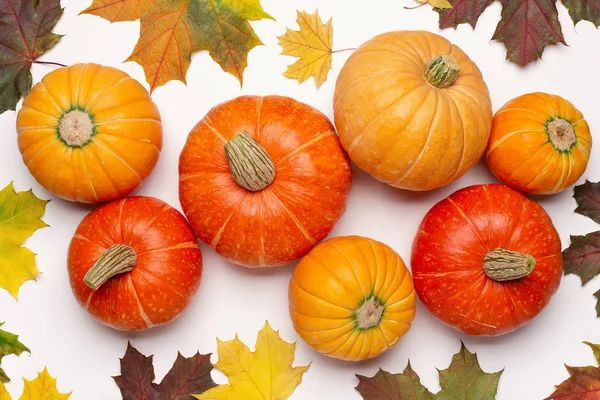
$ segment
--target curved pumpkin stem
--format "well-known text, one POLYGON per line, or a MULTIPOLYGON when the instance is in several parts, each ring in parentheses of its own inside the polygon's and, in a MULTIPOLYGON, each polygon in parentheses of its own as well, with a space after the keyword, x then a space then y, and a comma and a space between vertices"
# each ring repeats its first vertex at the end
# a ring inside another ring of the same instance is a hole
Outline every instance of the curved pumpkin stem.
POLYGON ((245 131, 228 141, 225 145, 225 152, 228 159, 232 176, 236 183, 247 190, 254 192, 262 190, 269 186, 275 180, 275 166, 273 160, 262 146, 245 131))
POLYGON ((425 68, 425 75, 428 81, 434 86, 440 88, 446 88, 452 85, 456 80, 460 71, 460 66, 456 60, 449 54, 444 53, 432 59, 425 68))
POLYGON ((535 258, 529 254, 497 248, 495 250, 488 252, 484 258, 483 265, 483 269, 486 275, 492 279, 500 282, 519 279, 528 275, 532 272, 535 266, 536 262, 535 258))
POLYGON ((132 271, 138 261, 137 253, 132 247, 122 244, 116 244, 108 248, 100 257, 86 274, 83 280, 91 289, 96 290, 104 284, 108 280, 116 275, 132 271))

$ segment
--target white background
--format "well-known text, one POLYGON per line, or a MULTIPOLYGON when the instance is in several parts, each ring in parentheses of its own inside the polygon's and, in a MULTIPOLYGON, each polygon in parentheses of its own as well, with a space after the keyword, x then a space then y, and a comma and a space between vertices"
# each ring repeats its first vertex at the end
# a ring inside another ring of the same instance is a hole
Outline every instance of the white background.
MULTIPOLYGON (((91 208, 56 199, 37 184, 23 164, 16 143, 15 112, 10 111, 0 116, 0 188, 14 180, 17 191, 32 188, 39 197, 50 200, 44 220, 52 227, 38 231, 26 244, 37 254, 37 265, 44 275, 23 285, 18 302, 0 289, 0 321, 6 321, 4 329, 18 334, 33 354, 5 357, 2 365, 13 379, 7 387, 16 399, 22 392, 22 376, 32 379, 46 364, 63 392, 73 391, 72 400, 120 399, 118 388, 110 376, 119 375, 119 358, 124 354, 128 339, 144 354, 155 354, 156 375, 160 380, 172 364, 179 350, 185 355, 216 352, 216 338, 231 340, 237 333, 252 349, 258 332, 267 320, 288 341, 297 341, 296 366, 313 362, 291 400, 360 400, 355 373, 371 376, 381 367, 391 372, 401 372, 409 359, 425 385, 435 392, 439 387, 436 368, 446 368, 463 340, 471 351, 476 351, 484 371, 505 370, 500 382, 497 400, 542 399, 568 376, 563 365, 593 365, 593 355, 582 340, 600 342, 600 321, 595 316, 593 293, 600 288, 600 279, 595 279, 582 289, 578 276, 565 276, 559 290, 545 311, 532 324, 502 338, 472 338, 441 325, 419 302, 414 326, 395 348, 375 360, 350 364, 321 356, 298 339, 288 315, 287 289, 293 265, 271 270, 248 270, 228 264, 203 244, 204 274, 200 290, 187 311, 171 325, 136 334, 119 333, 96 323, 77 304, 71 292, 65 267, 67 246, 80 220, 91 208)), ((403 9, 414 4, 409 0, 262 0, 263 8, 278 20, 252 23, 265 45, 251 51, 243 89, 235 78, 221 71, 205 51, 194 55, 187 77, 187 85, 173 81, 153 92, 164 122, 164 147, 158 166, 137 194, 155 196, 179 208, 177 161, 188 132, 212 106, 242 94, 283 94, 311 104, 332 117, 332 98, 336 76, 349 54, 335 54, 330 78, 318 91, 312 80, 300 85, 281 74, 294 59, 280 55, 276 37, 284 33, 286 26, 295 27, 296 9, 313 12, 317 7, 325 20, 333 15, 335 49, 355 47, 377 34, 398 29, 422 29, 437 32, 437 15, 427 6, 411 11, 403 9)), ((600 130, 598 107, 598 75, 600 34, 591 23, 581 22, 575 30, 565 8, 558 4, 564 35, 570 46, 551 46, 544 52, 544 60, 522 69, 506 61, 504 45, 490 40, 501 12, 497 2, 483 14, 475 31, 466 24, 440 33, 467 52, 480 67, 491 92, 494 111, 515 96, 535 90, 563 95, 575 104, 586 116, 593 133, 600 130)), ((456 190, 467 185, 495 181, 483 162, 477 165, 455 184, 433 192, 417 194, 393 189, 377 182, 355 168, 347 210, 332 235, 360 234, 388 243, 408 262, 412 240, 421 219, 433 204, 456 190)), ((66 11, 54 31, 66 35, 42 60, 65 63, 95 62, 120 68, 146 84, 141 66, 134 63, 123 63, 138 40, 139 22, 110 23, 98 17, 77 14, 89 5, 88 0, 62 0, 66 11)), ((571 189, 552 197, 537 198, 551 215, 566 248, 570 234, 583 234, 599 228, 591 221, 572 212, 576 206, 571 189)), ((600 179, 600 140, 597 141, 585 177, 595 181, 600 179)), ((53 68, 36 64, 33 68, 34 83, 53 68)), ((226 382, 222 374, 213 373, 219 383, 226 382)))

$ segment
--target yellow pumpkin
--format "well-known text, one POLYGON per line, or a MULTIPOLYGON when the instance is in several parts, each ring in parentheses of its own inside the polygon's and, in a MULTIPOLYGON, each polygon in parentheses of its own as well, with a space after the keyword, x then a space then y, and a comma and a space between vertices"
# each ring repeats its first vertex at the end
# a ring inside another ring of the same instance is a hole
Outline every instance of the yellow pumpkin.
POLYGON ((57 196, 67 200, 89 203, 105 202, 127 195, 141 185, 157 163, 162 145, 162 126, 159 112, 146 89, 138 82, 124 72, 117 69, 96 64, 77 64, 70 67, 59 68, 49 73, 35 85, 25 99, 17 118, 18 145, 24 161, 30 172, 41 185, 57 196))
POLYGON ((317 245, 296 266, 289 288, 289 306, 292 321, 299 336, 316 350, 330 357, 346 360, 357 361, 378 356, 396 344, 400 338, 408 332, 415 315, 416 296, 412 278, 402 259, 388 246, 372 239, 355 236, 333 238, 317 245))
POLYGON ((398 31, 380 35, 363 44, 347 61, 337 80, 334 98, 334 112, 335 122, 342 144, 355 164, 378 180, 395 187, 418 191, 434 189, 455 181, 477 162, 485 150, 490 133, 492 115, 489 91, 478 68, 461 49, 439 35, 421 31, 398 31))

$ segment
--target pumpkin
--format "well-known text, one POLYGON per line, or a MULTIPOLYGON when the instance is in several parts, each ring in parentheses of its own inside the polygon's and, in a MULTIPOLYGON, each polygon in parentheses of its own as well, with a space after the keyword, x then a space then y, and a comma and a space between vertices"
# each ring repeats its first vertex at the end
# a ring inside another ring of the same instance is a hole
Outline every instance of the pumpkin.
POLYGON ((165 324, 175 319, 188 305, 199 286, 202 270, 202 255, 195 235, 180 212, 160 200, 149 197, 128 197, 102 206, 88 214, 79 225, 70 244, 68 252, 68 271, 72 290, 79 304, 98 321, 115 329, 127 331, 137 331, 165 324))
POLYGON ((398 31, 379 35, 362 45, 348 60, 341 71, 337 80, 334 97, 334 118, 341 142, 354 163, 376 179, 398 188, 421 191, 437 188, 455 181, 477 162, 484 152, 490 134, 492 113, 489 92, 479 69, 462 50, 441 36, 424 31, 398 31))
POLYGON ((400 338, 408 332, 415 315, 416 294, 411 276, 401 257, 388 246, 372 239, 356 236, 349 236, 330 239, 315 246, 296 266, 289 287, 289 307, 292 321, 299 336, 314 349, 327 356, 345 360, 358 361, 378 356, 396 344, 400 338))
POLYGON ((162 145, 162 127, 159 112, 145 88, 138 82, 120 70, 95 64, 77 64, 70 67, 59 68, 49 73, 35 85, 25 99, 17 117, 18 144, 25 164, 36 180, 50 192, 66 200, 88 203, 104 202, 127 195, 140 186, 156 165, 162 145))
POLYGON ((260 97, 243 96, 214 107, 191 131, 180 157, 179 168, 181 205, 191 225, 200 239, 229 261, 248 267, 268 267, 282 265, 303 256, 319 241, 328 235, 345 210, 346 199, 351 183, 351 166, 330 121, 318 110, 290 98, 275 96, 260 97))
POLYGON ((424 218, 413 242, 411 264, 416 290, 423 303, 434 315, 448 325, 468 334, 492 336, 508 333, 528 323, 542 311, 558 288, 563 271, 560 238, 549 216, 540 205, 528 199, 518 192, 504 185, 491 184, 471 186, 456 192, 433 207, 424 218))
POLYGON ((592 144, 589 126, 581 113, 568 101, 560 96, 543 93, 530 93, 516 98, 508 102, 494 115, 491 134, 486 153, 489 167, 498 179, 516 189, 533 194, 551 194, 559 192, 574 184, 583 174, 587 166, 592 144))

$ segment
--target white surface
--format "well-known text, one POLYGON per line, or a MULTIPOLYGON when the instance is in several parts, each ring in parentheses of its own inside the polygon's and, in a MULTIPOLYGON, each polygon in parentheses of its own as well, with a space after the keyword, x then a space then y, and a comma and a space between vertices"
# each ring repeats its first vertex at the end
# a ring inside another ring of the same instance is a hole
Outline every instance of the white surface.
MULTIPOLYGON (((14 111, 0 116, 0 134, 4 140, 0 152, 0 188, 14 180, 17 191, 32 188, 39 197, 51 199, 44 220, 52 227, 38 231, 26 244, 37 254, 38 267, 44 274, 35 282, 25 283, 17 303, 4 291, 0 291, 0 321, 7 321, 3 329, 20 334, 21 340, 32 349, 32 356, 6 357, 2 364, 13 380, 7 387, 16 399, 22 392, 21 376, 32 379, 46 364, 63 392, 73 391, 73 400, 101 400, 121 398, 112 377, 119 374, 119 361, 129 339, 144 354, 155 354, 156 376, 161 379, 180 351, 188 357, 197 351, 216 353, 216 337, 227 341, 237 335, 253 348, 257 333, 267 319, 286 341, 297 341, 296 366, 314 362, 291 400, 358 400, 356 373, 371 376, 381 367, 391 372, 401 372, 409 359, 425 385, 435 392, 439 387, 436 368, 446 368, 463 340, 471 351, 476 351, 485 371, 505 370, 500 382, 497 400, 541 399, 568 376, 563 364, 582 365, 593 364, 593 356, 582 340, 600 342, 600 320, 596 319, 593 294, 600 286, 597 278, 581 289, 578 277, 565 276, 557 294, 539 318, 516 333, 493 339, 470 338, 439 323, 419 304, 413 327, 399 345, 378 359, 360 363, 344 363, 321 356, 299 340, 288 316, 287 288, 293 265, 274 270, 247 270, 226 263, 203 244, 204 276, 199 293, 182 317, 169 326, 135 334, 119 333, 96 323, 76 303, 68 282, 65 264, 68 243, 78 224, 91 207, 75 205, 54 198, 36 183, 23 164, 16 143, 14 111)), ((242 90, 235 78, 221 71, 205 52, 194 55, 187 77, 188 85, 174 81, 156 90, 153 96, 161 111, 164 123, 164 147, 158 166, 137 194, 156 196, 178 208, 177 159, 190 129, 216 104, 242 94, 277 94, 291 96, 317 107, 331 117, 334 81, 348 54, 336 54, 328 82, 318 91, 311 80, 301 85, 280 75, 294 59, 280 55, 276 37, 284 32, 286 26, 295 27, 296 9, 312 12, 318 7, 323 19, 333 16, 335 48, 355 47, 378 33, 400 29, 422 29, 438 32, 437 15, 426 6, 412 12, 402 8, 411 1, 389 0, 366 1, 352 0, 262 0, 262 5, 278 20, 252 23, 265 45, 251 51, 242 90)), ((440 33, 465 50, 480 67, 489 86, 495 111, 509 99, 532 90, 560 94, 573 102, 584 114, 594 132, 600 129, 597 70, 600 60, 597 44, 600 34, 590 23, 582 22, 574 29, 565 8, 558 6, 564 34, 569 46, 548 47, 543 60, 523 70, 504 60, 506 51, 500 43, 490 41, 500 14, 500 5, 496 2, 482 17, 475 32, 467 25, 440 33)), ((414 194, 389 188, 356 169, 346 213, 332 235, 360 234, 384 241, 409 261, 411 242, 421 219, 434 203, 463 186, 495 181, 482 162, 453 185, 430 193, 414 194)), ((134 63, 123 63, 138 39, 139 22, 110 23, 96 16, 77 16, 90 2, 85 0, 62 0, 66 12, 54 31, 67 35, 42 60, 65 63, 96 62, 121 68, 145 84, 142 68, 134 63)), ((570 190, 540 201, 552 216, 566 248, 570 234, 582 234, 599 228, 590 220, 572 213, 576 205, 570 190)), ((600 179, 600 145, 596 143, 586 177, 595 181, 600 179)), ((34 83, 52 68, 36 64, 33 68, 34 83)), ((226 381, 220 373, 213 374, 220 384, 226 381)))

